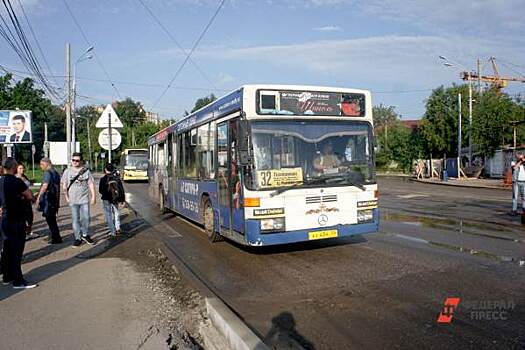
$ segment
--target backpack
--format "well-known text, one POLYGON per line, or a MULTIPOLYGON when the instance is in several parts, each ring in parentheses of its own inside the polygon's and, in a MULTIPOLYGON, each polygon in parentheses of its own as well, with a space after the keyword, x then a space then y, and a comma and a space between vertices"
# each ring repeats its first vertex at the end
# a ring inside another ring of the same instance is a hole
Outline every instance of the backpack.
POLYGON ((107 189, 111 199, 109 200, 113 203, 119 203, 124 202, 125 196, 123 186, 119 177, 114 174, 110 174, 112 175, 108 175, 107 182, 107 189))
POLYGON ((58 209, 60 201, 60 175, 54 170, 47 170, 49 171, 51 176, 51 180, 49 184, 48 183, 47 194, 47 199, 52 209, 58 209))

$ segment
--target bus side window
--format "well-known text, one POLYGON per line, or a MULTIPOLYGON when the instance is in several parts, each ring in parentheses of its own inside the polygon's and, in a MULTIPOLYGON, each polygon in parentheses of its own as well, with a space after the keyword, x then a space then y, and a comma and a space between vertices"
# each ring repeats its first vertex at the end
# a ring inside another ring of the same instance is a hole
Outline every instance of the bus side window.
MULTIPOLYGON (((183 135, 184 151, 184 160, 183 177, 191 178, 195 178, 197 175, 197 166, 196 162, 197 156, 197 149, 196 145, 191 144, 193 143, 192 135, 197 135, 196 134, 196 130, 192 130, 184 133, 183 135)), ((196 142, 196 136, 195 137, 196 142)))
POLYGON ((199 162, 198 167, 198 171, 200 179, 214 179, 214 166, 213 161, 215 144, 213 128, 208 124, 201 126, 198 130, 198 138, 197 153, 199 162))

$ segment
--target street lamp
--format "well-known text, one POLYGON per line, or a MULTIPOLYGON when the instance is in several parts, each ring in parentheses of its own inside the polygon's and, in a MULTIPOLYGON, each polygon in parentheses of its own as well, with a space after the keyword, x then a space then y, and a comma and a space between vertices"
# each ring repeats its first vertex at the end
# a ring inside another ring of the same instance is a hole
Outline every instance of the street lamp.
MULTIPOLYGON (((75 127, 76 121, 75 107, 76 97, 76 74, 77 64, 83 61, 89 60, 93 58, 93 54, 89 54, 93 51, 94 47, 91 46, 85 50, 83 54, 79 56, 74 65, 73 70, 73 90, 72 107, 72 111, 73 115, 71 129, 72 127, 72 134, 71 132, 72 137, 71 139, 72 143, 69 147, 72 149, 71 154, 76 151, 76 125, 75 127)), ((89 133, 89 127, 88 130, 89 133)))
MULTIPOLYGON (((444 66, 451 67, 459 66, 459 67, 463 68, 467 75, 468 84, 469 98, 469 137, 468 156, 469 166, 473 165, 472 164, 472 89, 471 72, 462 65, 456 62, 454 62, 442 55, 440 55, 439 58, 444 61, 444 66)), ((461 142, 461 135, 459 135, 460 144, 461 142)), ((460 153, 458 156, 461 157, 460 153)))

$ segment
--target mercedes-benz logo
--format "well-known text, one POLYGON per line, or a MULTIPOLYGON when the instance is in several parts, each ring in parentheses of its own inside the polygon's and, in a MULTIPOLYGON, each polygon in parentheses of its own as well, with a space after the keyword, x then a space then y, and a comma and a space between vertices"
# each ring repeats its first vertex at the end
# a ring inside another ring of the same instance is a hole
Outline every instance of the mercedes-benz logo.
POLYGON ((328 221, 328 219, 327 215, 323 214, 321 214, 318 218, 318 223, 322 226, 326 225, 328 221))

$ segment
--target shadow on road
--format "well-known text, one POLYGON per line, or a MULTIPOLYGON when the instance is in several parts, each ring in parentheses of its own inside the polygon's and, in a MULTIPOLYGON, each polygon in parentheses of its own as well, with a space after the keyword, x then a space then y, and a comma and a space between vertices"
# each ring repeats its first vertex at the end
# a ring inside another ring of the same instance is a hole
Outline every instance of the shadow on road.
POLYGON ((283 312, 271 319, 272 327, 264 338, 264 343, 274 349, 299 349, 314 350, 315 346, 297 331, 295 319, 290 312, 283 312))
POLYGON ((228 243, 247 253, 261 255, 265 255, 289 253, 299 251, 308 251, 340 246, 358 244, 368 242, 368 241, 363 235, 354 235, 354 236, 330 239, 294 243, 272 246, 252 247, 254 246, 245 246, 233 241, 226 239, 224 240, 228 243))

